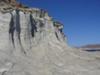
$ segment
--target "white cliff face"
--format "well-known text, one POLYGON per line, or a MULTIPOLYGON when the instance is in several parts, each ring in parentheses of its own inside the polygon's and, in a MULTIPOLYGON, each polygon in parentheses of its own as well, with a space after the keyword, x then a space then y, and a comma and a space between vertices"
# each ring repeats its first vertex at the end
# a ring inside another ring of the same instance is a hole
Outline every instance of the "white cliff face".
POLYGON ((20 10, 17 9, 10 12, 7 11, 5 14, 1 13, 0 14, 0 75, 99 75, 100 73, 100 65, 99 63, 100 59, 99 54, 95 53, 90 53, 78 50, 79 49, 72 48, 67 45, 65 41, 66 41, 66 39, 63 33, 62 28, 63 28, 62 24, 59 23, 54 21, 49 17, 47 13, 38 9, 31 9, 36 11, 38 12, 24 12, 20 10))

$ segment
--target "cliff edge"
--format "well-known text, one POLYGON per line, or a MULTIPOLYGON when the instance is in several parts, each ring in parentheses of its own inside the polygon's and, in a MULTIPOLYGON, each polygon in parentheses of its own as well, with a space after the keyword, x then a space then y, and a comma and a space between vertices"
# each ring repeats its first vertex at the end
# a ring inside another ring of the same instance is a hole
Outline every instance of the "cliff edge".
POLYGON ((53 20, 53 18, 48 15, 48 12, 42 9, 35 8, 31 8, 27 7, 24 5, 16 2, 16 0, 0 0, 0 75, 99 75, 100 73, 100 67, 99 63, 100 59, 99 53, 90 53, 83 51, 79 50, 81 49, 71 48, 66 42, 67 39, 63 32, 63 24, 57 21, 53 20))

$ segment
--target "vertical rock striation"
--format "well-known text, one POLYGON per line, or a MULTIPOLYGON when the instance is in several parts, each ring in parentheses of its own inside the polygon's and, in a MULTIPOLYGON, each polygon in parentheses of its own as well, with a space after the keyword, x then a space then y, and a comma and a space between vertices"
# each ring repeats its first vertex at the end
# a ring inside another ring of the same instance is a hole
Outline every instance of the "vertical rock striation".
POLYGON ((99 75, 100 73, 100 69, 99 60, 100 58, 97 53, 90 53, 82 51, 78 49, 69 47, 67 43, 66 45, 66 40, 67 40, 63 32, 63 25, 59 22, 52 19, 45 10, 41 9, 33 8, 27 8, 22 5, 22 6, 15 2, 14 6, 8 3, 7 5, 7 1, 11 2, 16 0, 0 0, 0 5, 2 4, 5 6, 1 6, 0 9, 0 75, 99 75))

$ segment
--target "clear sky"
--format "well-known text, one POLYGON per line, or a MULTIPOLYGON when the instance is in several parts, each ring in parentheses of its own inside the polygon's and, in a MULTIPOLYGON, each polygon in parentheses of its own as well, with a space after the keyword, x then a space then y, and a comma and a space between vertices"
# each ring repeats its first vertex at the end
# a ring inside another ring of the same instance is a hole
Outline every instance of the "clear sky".
POLYGON ((100 0, 17 0, 31 7, 43 8, 44 9, 48 11, 50 16, 51 16, 55 17, 53 18, 59 21, 64 24, 64 30, 65 34, 68 38, 68 41, 66 41, 70 44, 68 45, 74 46, 78 46, 90 44, 100 44, 100 0))

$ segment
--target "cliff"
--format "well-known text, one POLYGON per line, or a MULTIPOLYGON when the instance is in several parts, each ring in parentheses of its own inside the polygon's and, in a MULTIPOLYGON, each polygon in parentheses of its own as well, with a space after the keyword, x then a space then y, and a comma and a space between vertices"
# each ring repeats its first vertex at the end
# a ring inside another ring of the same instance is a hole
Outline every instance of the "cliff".
POLYGON ((75 48, 71 48, 66 42, 67 39, 66 38, 63 32, 63 24, 60 23, 60 22, 53 20, 53 18, 49 16, 47 12, 45 10, 36 8, 30 8, 18 3, 14 0, 0 0, 0 75, 99 75, 100 73, 100 64, 99 66, 100 57, 98 55, 89 53, 84 51, 79 50, 75 48), (12 5, 12 1, 14 2, 12 5))

